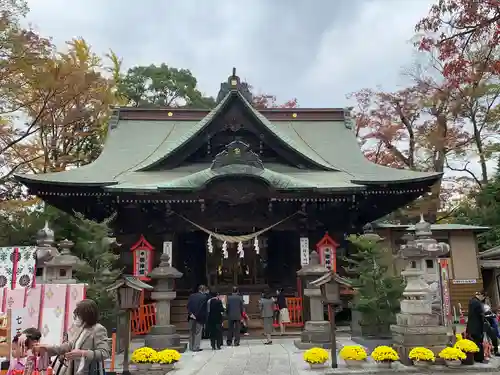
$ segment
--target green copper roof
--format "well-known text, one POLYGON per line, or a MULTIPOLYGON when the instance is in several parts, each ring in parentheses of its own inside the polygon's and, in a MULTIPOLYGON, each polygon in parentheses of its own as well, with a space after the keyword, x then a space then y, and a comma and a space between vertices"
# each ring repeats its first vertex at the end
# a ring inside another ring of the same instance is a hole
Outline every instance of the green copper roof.
POLYGON ((322 171, 297 172, 293 172, 281 173, 272 168, 279 169, 279 165, 270 165, 263 170, 241 165, 230 165, 217 170, 210 169, 210 165, 197 164, 198 171, 194 171, 193 165, 190 169, 185 167, 163 172, 137 172, 129 175, 130 179, 116 185, 110 186, 106 189, 113 191, 146 191, 198 189, 203 187, 218 177, 232 175, 245 175, 261 179, 275 189, 279 190, 294 189, 303 189, 323 191, 346 190, 361 190, 364 186, 351 183, 349 175, 342 172, 322 171))
POLYGON ((260 177, 279 189, 285 186, 292 188, 334 188, 347 189, 370 183, 379 184, 401 183, 422 180, 436 180, 441 174, 392 169, 372 163, 363 156, 351 126, 343 121, 302 121, 298 118, 292 121, 279 121, 272 123, 249 104, 239 93, 231 92, 202 121, 190 121, 168 120, 162 121, 140 120, 119 120, 115 126, 111 127, 102 153, 97 160, 90 164, 76 169, 61 172, 36 175, 17 175, 18 180, 28 183, 38 182, 58 184, 107 186, 111 189, 130 189, 149 188, 153 185, 166 189, 180 189, 199 186, 212 178, 213 171, 202 171, 209 166, 192 166, 163 171, 154 170, 156 166, 202 131, 220 111, 226 105, 230 105, 231 100, 240 100, 255 117, 273 134, 282 141, 283 145, 290 148, 318 166, 319 170, 314 171, 276 165, 266 165, 260 177))
MULTIPOLYGON (((467 225, 463 224, 445 223, 447 224, 431 224, 431 231, 458 231, 462 230, 479 232, 486 231, 491 228, 483 226, 467 225)), ((373 223, 373 228, 388 229, 400 229, 410 231, 414 231, 416 226, 412 225, 392 224, 389 223, 373 223)))

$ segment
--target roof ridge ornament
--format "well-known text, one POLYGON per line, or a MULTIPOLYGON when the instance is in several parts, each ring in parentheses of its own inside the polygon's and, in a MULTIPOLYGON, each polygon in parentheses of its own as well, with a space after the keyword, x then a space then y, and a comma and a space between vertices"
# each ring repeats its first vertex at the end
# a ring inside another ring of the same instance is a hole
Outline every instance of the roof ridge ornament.
POLYGON ((120 110, 119 107, 116 107, 112 109, 112 112, 108 120, 108 130, 114 130, 118 126, 120 114, 120 110))
POLYGON ((250 86, 245 82, 241 82, 240 77, 236 75, 236 68, 233 66, 232 75, 228 77, 227 82, 221 83, 220 89, 217 98, 217 105, 231 92, 239 92, 245 99, 251 103, 253 102, 253 96, 250 90, 250 86))
POLYGON ((218 169, 231 165, 243 165, 256 168, 262 170, 264 169, 264 165, 258 155, 251 150, 249 145, 241 141, 237 140, 230 143, 226 146, 225 150, 216 155, 212 163, 211 170, 218 169))
POLYGON ((354 120, 352 117, 352 115, 353 107, 344 107, 344 123, 345 127, 349 129, 353 129, 355 128, 354 124, 354 120))

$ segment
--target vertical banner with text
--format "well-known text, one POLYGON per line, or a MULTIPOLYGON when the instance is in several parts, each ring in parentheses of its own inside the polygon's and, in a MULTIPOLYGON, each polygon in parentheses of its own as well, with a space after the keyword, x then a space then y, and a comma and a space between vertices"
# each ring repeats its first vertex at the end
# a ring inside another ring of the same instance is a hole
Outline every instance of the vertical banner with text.
POLYGON ((451 302, 449 286, 449 259, 439 259, 440 278, 442 308, 443 316, 443 322, 446 327, 452 324, 452 317, 451 302))
POLYGON ((300 240, 300 250, 301 266, 304 266, 309 264, 309 258, 310 254, 309 249, 309 238, 307 237, 301 237, 300 240))

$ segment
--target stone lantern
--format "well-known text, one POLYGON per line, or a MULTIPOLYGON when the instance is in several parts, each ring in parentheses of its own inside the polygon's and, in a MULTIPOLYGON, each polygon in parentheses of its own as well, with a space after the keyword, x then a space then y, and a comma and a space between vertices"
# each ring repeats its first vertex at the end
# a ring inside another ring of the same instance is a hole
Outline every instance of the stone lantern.
POLYGON ((309 302, 310 319, 304 323, 304 329, 301 333, 301 339, 295 341, 295 346, 300 349, 307 349, 318 346, 329 347, 331 343, 331 338, 329 322, 324 320, 324 307, 322 301, 321 287, 312 285, 310 283, 329 272, 329 271, 324 265, 320 264, 319 254, 315 251, 311 251, 309 264, 303 266, 296 274, 302 279, 304 287, 304 296, 309 298, 303 302, 305 303, 309 302))
POLYGON ((44 278, 47 283, 72 284, 77 282, 73 277, 73 271, 75 267, 85 263, 76 256, 71 254, 70 249, 75 245, 72 241, 65 239, 59 243, 60 252, 56 254, 49 260, 44 263, 44 278))
POLYGON ((41 280, 37 278, 36 283, 38 284, 45 281, 46 272, 44 267, 45 263, 59 253, 56 247, 54 247, 55 241, 55 237, 54 232, 49 226, 49 224, 46 220, 44 227, 37 232, 36 241, 37 245, 36 256, 36 268, 42 268, 43 275, 41 280))
POLYGON ((170 265, 170 259, 168 253, 162 253, 159 266, 153 269, 147 276, 157 283, 150 297, 156 301, 156 323, 152 328, 145 340, 145 345, 156 350, 169 349, 174 349, 183 353, 186 349, 186 344, 180 342, 180 337, 176 332, 176 327, 171 324, 170 314, 171 312, 171 301, 176 298, 176 293, 174 287, 175 280, 181 278, 183 274, 170 265))
POLYGON ((436 259, 449 253, 449 244, 441 243, 432 238, 431 225, 424 220, 422 215, 420 222, 415 225, 415 235, 406 235, 406 244, 400 246, 399 256, 407 261, 407 266, 400 274, 405 278, 406 284, 401 302, 401 313, 397 314, 397 324, 391 327, 394 342, 402 361, 407 360, 409 352, 414 347, 421 346, 431 349, 437 354, 448 344, 447 328, 439 324, 440 320, 438 315, 432 314, 432 304, 431 291, 428 284, 424 278, 424 271, 421 264, 424 259, 436 259))
POLYGON ((380 242, 384 240, 384 238, 379 235, 375 232, 371 223, 367 223, 363 228, 363 233, 360 237, 368 241, 376 242, 376 243, 380 242))

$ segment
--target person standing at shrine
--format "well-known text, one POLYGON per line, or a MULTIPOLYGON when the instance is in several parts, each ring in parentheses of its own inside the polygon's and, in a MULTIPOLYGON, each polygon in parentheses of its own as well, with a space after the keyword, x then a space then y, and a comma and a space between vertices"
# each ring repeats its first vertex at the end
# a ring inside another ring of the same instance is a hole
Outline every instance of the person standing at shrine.
POLYGON ((497 330, 494 328, 497 324, 496 320, 496 316, 492 310, 490 305, 485 303, 484 306, 485 319, 484 330, 488 339, 489 339, 493 348, 493 353, 496 357, 500 357, 499 348, 498 349, 499 344, 498 341, 497 330))
POLYGON ((203 331, 203 327, 206 322, 207 316, 207 300, 208 302, 207 293, 208 289, 204 285, 200 285, 197 292, 190 295, 188 299, 187 308, 188 312, 189 332, 189 347, 192 352, 198 352, 203 350, 200 347, 203 331))
POLYGON ((241 320, 244 310, 244 305, 242 296, 239 293, 237 287, 233 287, 233 291, 231 295, 227 297, 226 306, 226 312, 228 323, 227 342, 227 346, 233 345, 233 339, 234 341, 234 346, 240 346, 240 338, 241 320))
POLYGON ((281 335, 285 335, 285 324, 291 323, 290 322, 290 320, 288 306, 286 300, 286 299, 283 288, 280 288, 277 292, 277 299, 276 303, 278 307, 279 313, 279 319, 280 331, 281 335))
POLYGON ((470 339, 476 343, 479 348, 479 352, 475 353, 474 357, 475 362, 482 363, 484 360, 484 350, 483 346, 484 334, 484 325, 485 319, 484 308, 483 304, 486 296, 485 296, 484 292, 476 292, 473 298, 469 301, 468 310, 468 318, 466 332, 470 339))
POLYGON ((273 319, 274 315, 274 301, 269 295, 269 293, 264 293, 261 298, 259 302, 259 308, 261 317, 263 320, 264 333, 267 339, 265 343, 267 345, 273 344, 272 343, 273 319))
POLYGON ((217 292, 210 293, 210 298, 207 305, 208 311, 207 323, 206 324, 207 329, 211 344, 212 350, 220 350, 222 346, 222 327, 224 311, 224 307, 217 292))

